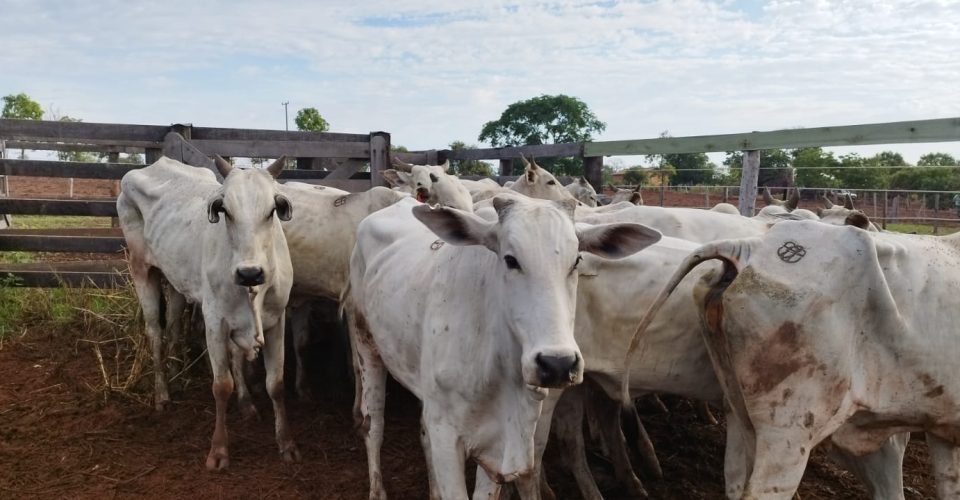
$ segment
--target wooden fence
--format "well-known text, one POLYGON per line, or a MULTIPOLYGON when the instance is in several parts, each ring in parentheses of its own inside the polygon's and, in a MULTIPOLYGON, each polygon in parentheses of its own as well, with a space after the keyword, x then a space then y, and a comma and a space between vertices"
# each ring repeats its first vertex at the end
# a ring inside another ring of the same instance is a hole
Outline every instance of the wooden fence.
MULTIPOLYGON (((182 123, 169 126, 11 120, 0 119, 0 176, 28 176, 118 180, 129 170, 143 166, 116 162, 120 153, 144 153, 146 165, 164 155, 194 166, 212 168, 211 156, 273 158, 285 155, 297 158, 297 170, 284 170, 279 179, 316 183, 356 192, 384 182, 381 172, 390 167, 390 133, 351 134, 198 127, 182 123), (26 160, 11 159, 5 152, 18 149, 107 153, 110 162, 100 163, 26 160), (315 170, 321 164, 329 170, 315 170)), ((751 215, 755 204, 760 149, 960 141, 960 118, 930 120, 719 135, 476 149, 408 152, 392 154, 410 163, 435 164, 448 160, 499 160, 499 182, 513 178, 512 162, 522 154, 539 158, 574 157, 582 159, 586 178, 599 190, 604 156, 740 151, 745 152, 739 202, 740 213, 751 215)), ((123 281, 122 236, 117 228, 100 229, 0 230, 0 251, 87 252, 110 254, 108 260, 42 264, 0 264, 1 283, 29 286, 75 286, 85 282, 110 287, 123 281)), ((114 217, 116 213, 115 200, 36 199, 0 197, 0 214, 84 215, 114 217)), ((0 181, 0 193, 7 195, 6 183, 0 181)))

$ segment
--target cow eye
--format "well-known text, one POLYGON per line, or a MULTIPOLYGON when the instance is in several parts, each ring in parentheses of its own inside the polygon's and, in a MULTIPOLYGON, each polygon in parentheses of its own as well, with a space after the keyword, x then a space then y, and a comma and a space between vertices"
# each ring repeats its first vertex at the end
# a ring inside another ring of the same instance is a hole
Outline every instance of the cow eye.
POLYGON ((555 180, 551 180, 546 183, 549 185, 556 185, 556 181, 555 180))
POLYGON ((435 174, 431 173, 430 175, 429 173, 430 180, 435 183, 439 181, 439 179, 435 174))
POLYGON ((511 255, 504 256, 504 260, 508 268, 511 269, 520 271, 521 267, 519 263, 516 258, 511 255))

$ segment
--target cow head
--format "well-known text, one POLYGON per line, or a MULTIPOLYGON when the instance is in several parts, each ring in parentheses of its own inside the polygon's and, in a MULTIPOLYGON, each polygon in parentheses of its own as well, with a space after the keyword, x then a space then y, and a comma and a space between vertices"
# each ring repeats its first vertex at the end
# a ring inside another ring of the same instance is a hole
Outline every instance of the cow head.
POLYGON ((621 258, 632 254, 661 239, 659 232, 638 224, 609 224, 583 227, 579 232, 573 224, 574 199, 558 202, 536 200, 510 195, 500 195, 492 199, 498 220, 488 221, 472 213, 446 208, 414 207, 413 214, 444 241, 453 245, 476 245, 485 247, 497 255, 497 262, 486 279, 497 305, 498 317, 490 320, 500 322, 502 329, 513 337, 521 351, 519 362, 524 383, 531 389, 568 386, 582 381, 583 360, 573 335, 574 316, 580 252, 590 252, 606 258, 621 258))
POLYGON ((520 157, 525 166, 525 170, 524 175, 520 176, 510 188, 511 189, 532 198, 534 198, 557 201, 575 199, 571 193, 562 187, 556 178, 549 172, 538 166, 532 158, 528 161, 522 154, 520 157))
POLYGON ((406 163, 394 157, 393 164, 395 168, 383 171, 382 175, 393 185, 413 194, 418 201, 430 204, 439 204, 472 211, 472 200, 466 188, 462 185, 457 177, 448 173, 449 167, 449 160, 440 165, 414 165, 406 163), (471 200, 468 207, 467 200, 471 200))
POLYGON ((572 196, 585 205, 591 207, 595 207, 599 205, 599 198, 594 188, 585 178, 581 176, 565 187, 566 189, 572 196))
POLYGON ((627 201, 636 205, 643 205, 642 193, 640 192, 641 186, 637 185, 634 189, 622 189, 611 186, 610 187, 614 192, 610 203, 612 204, 620 202, 627 201))
POLYGON ((285 158, 280 158, 266 169, 236 169, 218 155, 215 160, 218 171, 225 178, 222 185, 207 202, 209 223, 222 224, 227 235, 229 252, 227 264, 232 271, 234 283, 246 287, 253 287, 264 283, 271 278, 275 242, 277 234, 281 234, 280 221, 289 221, 292 216, 292 206, 289 200, 278 192, 275 180, 283 168, 285 158))

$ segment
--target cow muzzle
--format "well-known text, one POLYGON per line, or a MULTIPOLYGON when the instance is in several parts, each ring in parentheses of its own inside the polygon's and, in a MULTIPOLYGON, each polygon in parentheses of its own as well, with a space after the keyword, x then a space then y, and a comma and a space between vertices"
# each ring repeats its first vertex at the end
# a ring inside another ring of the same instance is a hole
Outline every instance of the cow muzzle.
POLYGON ((265 274, 263 268, 258 266, 241 266, 236 269, 235 274, 235 280, 238 285, 248 287, 260 285, 265 282, 265 274))
POLYGON ((539 353, 535 356, 537 383, 538 387, 553 388, 561 388, 578 383, 582 375, 582 360, 579 354, 575 352, 571 354, 551 354, 539 353))
POLYGON ((425 203, 430 198, 430 194, 428 189, 424 187, 418 187, 415 192, 415 196, 418 202, 425 203))

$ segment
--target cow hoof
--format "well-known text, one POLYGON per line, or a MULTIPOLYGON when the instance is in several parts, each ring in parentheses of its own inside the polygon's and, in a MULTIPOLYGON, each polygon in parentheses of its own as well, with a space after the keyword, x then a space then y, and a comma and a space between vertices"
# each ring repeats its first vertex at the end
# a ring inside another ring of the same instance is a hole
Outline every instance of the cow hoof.
POLYGON ((241 405, 240 409, 242 417, 245 421, 253 421, 258 422, 262 420, 257 409, 255 405, 251 403, 241 405))
POLYGON ((296 463, 301 461, 301 455, 296 445, 291 442, 287 446, 283 447, 280 451, 281 456, 284 462, 289 463, 296 463))
POLYGON ((226 470, 229 466, 229 458, 226 449, 221 448, 219 449, 212 449, 208 455, 206 461, 206 467, 208 471, 217 472, 226 470))

